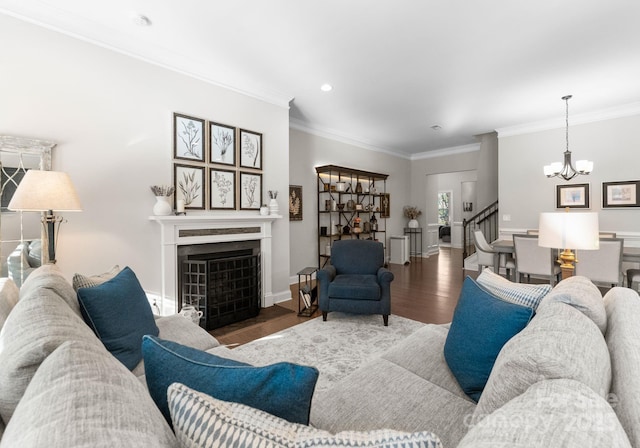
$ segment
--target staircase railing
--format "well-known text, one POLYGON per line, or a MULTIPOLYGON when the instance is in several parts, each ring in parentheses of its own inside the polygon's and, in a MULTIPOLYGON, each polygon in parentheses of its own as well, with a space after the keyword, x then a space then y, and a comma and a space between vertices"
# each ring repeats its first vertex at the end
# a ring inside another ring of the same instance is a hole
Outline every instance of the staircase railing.
POLYGON ((475 253, 475 246, 473 236, 473 232, 478 229, 482 230, 485 237, 488 242, 495 241, 498 237, 498 202, 497 200, 469 219, 463 219, 463 262, 469 256, 475 253))

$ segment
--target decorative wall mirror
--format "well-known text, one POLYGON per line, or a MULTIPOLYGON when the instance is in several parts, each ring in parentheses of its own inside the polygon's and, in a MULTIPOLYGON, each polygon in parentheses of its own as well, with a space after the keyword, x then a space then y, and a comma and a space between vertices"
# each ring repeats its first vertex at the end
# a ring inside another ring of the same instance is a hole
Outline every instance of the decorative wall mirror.
POLYGON ((51 152, 57 143, 35 139, 0 135, 0 264, 1 268, 0 276, 12 278, 19 287, 32 270, 43 263, 47 262, 47 251, 41 248, 47 246, 47 239, 45 230, 42 224, 42 213, 16 212, 8 210, 7 206, 26 171, 31 169, 42 170, 51 170, 51 152))

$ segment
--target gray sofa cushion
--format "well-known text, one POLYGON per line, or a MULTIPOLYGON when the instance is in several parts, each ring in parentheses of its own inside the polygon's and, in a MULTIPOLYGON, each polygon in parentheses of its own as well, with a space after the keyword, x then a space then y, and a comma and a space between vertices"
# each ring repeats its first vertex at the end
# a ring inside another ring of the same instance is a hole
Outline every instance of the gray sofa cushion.
MULTIPOLYGON (((7 424, 11 416, 33 376, 44 359, 63 343, 70 340, 86 341, 98 349, 103 349, 102 345, 82 319, 71 310, 65 301, 52 289, 40 288, 27 295, 21 294, 21 298, 6 321, 0 336, 0 367, 0 415, 7 424)), ((42 275, 34 280, 44 280, 42 275)))
POLYGON ((72 311, 81 317, 81 314, 76 292, 73 289, 69 282, 65 279, 57 265, 53 264, 46 264, 34 271, 25 282, 20 289, 20 298, 33 294, 36 290, 41 288, 50 290, 61 297, 67 304, 72 311))
MULTIPOLYGON (((157 318, 155 322, 159 330, 158 337, 165 340, 173 341, 199 350, 206 351, 219 346, 219 342, 205 330, 191 321, 178 314, 157 318)), ((140 363, 131 371, 137 376, 144 375, 144 361, 140 361, 140 363)))
POLYGON ((540 306, 544 306, 544 304, 554 302, 561 302, 572 306, 581 312, 595 323, 603 334, 605 333, 607 324, 607 318, 601 294, 598 288, 587 278, 583 276, 572 276, 562 281, 547 295, 541 301, 540 306))
POLYGON ((19 297, 19 290, 14 281, 8 278, 0 278, 0 330, 1 330, 8 316, 18 301, 19 297))
POLYGON ((142 384, 119 362, 103 348, 98 349, 92 344, 76 341, 62 344, 41 365, 19 404, 11 421, 7 426, 2 442, 3 446, 27 447, 175 447, 176 441, 172 432, 142 384))
POLYGON ((610 353, 613 373, 611 388, 611 398, 616 401, 614 409, 622 425, 625 429, 633 446, 640 446, 640 382, 640 352, 638 348, 640 343, 640 299, 637 292, 630 289, 616 287, 607 292, 604 299, 608 320, 607 332, 605 336, 610 353))
POLYGON ((499 354, 474 415, 475 420, 479 420, 522 393, 531 385, 544 379, 568 378, 577 380, 589 386, 597 393, 602 396, 608 393, 611 380, 611 364, 607 347, 602 334, 593 322, 574 308, 563 303, 554 302, 545 304, 545 298, 538 308, 538 313, 524 330, 507 342, 499 354))
POLYGON ((408 432, 431 431, 439 436, 444 446, 456 446, 467 430, 464 421, 472 415, 475 405, 469 400, 448 391, 385 359, 376 359, 365 365, 327 390, 316 393, 312 402, 310 425, 335 433, 349 430, 366 431, 384 428, 408 432))
POLYGON ((536 447, 554 448, 611 447, 631 447, 626 434, 610 405, 590 388, 580 382, 568 379, 559 379, 538 382, 532 386, 523 394, 510 401, 477 424, 464 437, 458 448, 536 447))

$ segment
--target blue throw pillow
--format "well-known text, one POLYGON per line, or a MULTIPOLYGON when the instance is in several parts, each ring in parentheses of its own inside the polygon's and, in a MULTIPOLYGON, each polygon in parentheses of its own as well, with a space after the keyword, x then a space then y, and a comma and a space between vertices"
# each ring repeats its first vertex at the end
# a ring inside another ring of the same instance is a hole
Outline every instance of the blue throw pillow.
POLYGON ((134 369, 142 359, 141 345, 143 336, 147 334, 157 336, 159 331, 146 295, 135 274, 129 267, 125 268, 113 278, 97 286, 78 289, 77 294, 81 312, 85 321, 92 329, 108 350, 130 370, 134 369))
POLYGON ((473 279, 467 277, 464 282, 445 344, 444 349, 445 360, 464 392, 475 401, 479 400, 500 350, 507 341, 526 327, 534 313, 531 308, 501 300, 480 287, 473 279))
POLYGON ((174 382, 181 383, 195 390, 225 401, 240 403, 266 412, 294 423, 308 424, 312 398, 319 373, 316 368, 284 362, 262 367, 257 367, 211 354, 173 342, 150 336, 144 336, 142 345, 145 367, 146 382, 151 396, 167 420, 171 425, 171 419, 167 398, 167 388, 174 382))

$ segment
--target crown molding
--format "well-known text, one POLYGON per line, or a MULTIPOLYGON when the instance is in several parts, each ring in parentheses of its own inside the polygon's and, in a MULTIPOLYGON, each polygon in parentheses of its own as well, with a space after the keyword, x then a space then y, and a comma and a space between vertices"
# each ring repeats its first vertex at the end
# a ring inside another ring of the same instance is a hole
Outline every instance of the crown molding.
POLYGON ((481 144, 479 143, 475 143, 473 144, 463 145, 422 152, 423 153, 414 154, 411 156, 411 160, 420 160, 452 155, 472 152, 480 150, 481 144))
POLYGON ((409 160, 411 157, 407 154, 381 147, 349 135, 328 128, 324 128, 317 126, 313 126, 300 120, 294 118, 290 118, 289 123, 290 128, 294 129, 314 135, 354 146, 364 149, 381 153, 409 160))
MULTIPOLYGON (((0 13, 23 21, 67 36, 132 58, 176 73, 252 98, 277 106, 289 109, 293 96, 281 92, 277 92, 258 86, 243 86, 237 85, 207 76, 199 73, 195 70, 184 69, 172 64, 164 62, 129 51, 106 43, 94 38, 85 36, 77 32, 47 23, 41 20, 4 8, 0 8, 0 13)), ((67 21, 66 17, 57 10, 50 8, 46 10, 51 13, 51 16, 63 21, 67 21)))
MULTIPOLYGON (((577 115, 571 115, 570 125, 572 126, 620 118, 637 115, 640 115, 640 101, 628 104, 577 115)), ((555 119, 547 120, 496 129, 499 138, 520 135, 550 130, 554 129, 565 128, 566 124, 565 118, 559 118, 555 119)))

